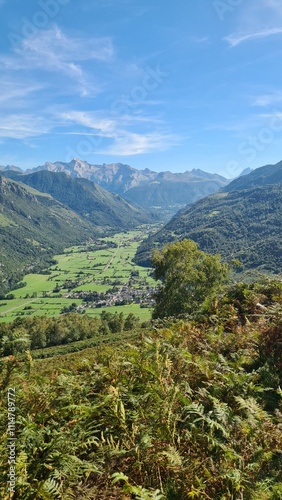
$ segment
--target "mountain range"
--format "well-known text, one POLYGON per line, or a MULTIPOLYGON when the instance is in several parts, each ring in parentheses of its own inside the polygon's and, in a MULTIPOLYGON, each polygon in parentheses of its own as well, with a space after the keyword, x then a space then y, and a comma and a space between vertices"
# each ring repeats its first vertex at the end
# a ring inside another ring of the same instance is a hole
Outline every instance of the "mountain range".
POLYGON ((47 193, 57 200, 76 212, 90 222, 96 226, 100 226, 105 229, 128 230, 140 224, 152 222, 153 218, 149 213, 133 206, 121 197, 102 188, 98 185, 84 178, 73 178, 63 172, 54 172, 45 170, 41 170, 28 174, 20 173, 17 171, 12 170, 3 172, 5 176, 21 182, 42 192, 47 193))
POLYGON ((225 260, 230 262, 234 259, 238 259, 242 264, 242 270, 255 268, 271 272, 281 272, 282 264, 282 161, 274 165, 266 165, 234 180, 217 193, 203 199, 179 212, 159 231, 147 240, 140 246, 136 256, 136 263, 141 264, 149 264, 152 249, 168 242, 187 238, 196 241, 202 250, 212 253, 220 253, 225 260))
POLYGON ((74 179, 64 173, 56 173, 45 171, 40 171, 25 175, 15 170, 3 170, 0 179, 0 292, 6 291, 14 286, 24 273, 31 270, 36 271, 45 267, 52 256, 61 251, 66 247, 87 240, 107 231, 129 230, 141 224, 154 221, 154 217, 140 209, 132 206, 118 195, 106 191, 92 182, 85 179, 74 179))
POLYGON ((157 173, 147 168, 143 170, 138 170, 122 163, 95 165, 76 158, 69 163, 59 162, 52 163, 48 162, 41 166, 24 171, 14 166, 1 167, 3 172, 10 170, 15 171, 19 173, 28 174, 44 170, 52 172, 60 173, 64 172, 73 178, 83 178, 96 183, 103 188, 111 192, 121 196, 130 202, 147 208, 158 207, 166 210, 171 207, 170 213, 175 213, 180 207, 194 202, 203 197, 213 193, 230 182, 219 174, 210 174, 199 169, 195 169, 181 173, 173 173, 168 171, 157 173))

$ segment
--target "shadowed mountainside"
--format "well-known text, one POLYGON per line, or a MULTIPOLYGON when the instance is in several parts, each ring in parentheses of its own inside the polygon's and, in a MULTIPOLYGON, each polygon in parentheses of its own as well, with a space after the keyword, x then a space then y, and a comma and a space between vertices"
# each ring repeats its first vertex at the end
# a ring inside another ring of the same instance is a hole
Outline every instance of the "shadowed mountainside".
POLYGON ((245 176, 236 179, 218 193, 203 199, 176 214, 161 230, 147 240, 140 246, 135 259, 139 264, 149 263, 150 255, 155 246, 160 246, 168 242, 187 238, 196 241, 202 250, 212 253, 220 253, 227 262, 235 258, 242 262, 244 269, 254 268, 281 273, 282 263, 282 229, 281 225, 282 203, 282 162, 275 165, 268 165, 256 170, 245 176))

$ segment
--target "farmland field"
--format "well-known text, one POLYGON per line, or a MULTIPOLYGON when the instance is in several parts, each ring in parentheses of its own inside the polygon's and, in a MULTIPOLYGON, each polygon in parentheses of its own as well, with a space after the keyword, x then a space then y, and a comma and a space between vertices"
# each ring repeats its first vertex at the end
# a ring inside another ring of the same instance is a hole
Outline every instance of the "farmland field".
POLYGON ((0 300, 0 322, 10 322, 18 317, 39 315, 56 316, 69 310, 75 310, 93 316, 100 314, 104 310, 111 312, 122 312, 126 315, 132 313, 142 320, 146 320, 150 318, 153 302, 151 296, 156 283, 151 275, 151 269, 138 266, 132 261, 138 246, 146 234, 147 228, 124 233, 119 233, 110 237, 100 238, 96 241, 65 249, 64 253, 53 257, 57 263, 40 274, 28 274, 22 280, 25 285, 12 291, 12 298, 0 300))

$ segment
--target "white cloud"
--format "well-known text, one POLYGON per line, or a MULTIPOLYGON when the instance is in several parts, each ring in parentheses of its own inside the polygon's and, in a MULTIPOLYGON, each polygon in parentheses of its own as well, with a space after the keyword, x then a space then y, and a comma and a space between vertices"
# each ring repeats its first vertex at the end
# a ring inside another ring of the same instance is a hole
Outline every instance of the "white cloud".
POLYGON ((273 36, 282 33, 282 27, 280 28, 274 28, 266 29, 261 31, 253 32, 245 34, 231 34, 224 38, 230 45, 232 47, 234 47, 242 43, 242 42, 246 42, 257 38, 263 38, 273 36))
POLYGON ((120 130, 115 133, 113 137, 113 141, 111 145, 105 148, 100 149, 99 154, 115 155, 120 156, 128 156, 153 152, 166 150, 172 145, 179 144, 179 138, 173 135, 164 132, 142 133, 132 132, 125 130, 120 130))
MULTIPOLYGON (((9 55, 0 55, 0 63, 2 70, 0 81, 1 94, 0 99, 0 106, 9 112, 0 117, 0 138, 11 138, 21 140, 30 147, 34 147, 34 140, 41 136, 76 135, 79 142, 85 136, 97 137, 101 154, 131 155, 167 149, 171 145, 179 143, 179 138, 167 131, 161 118, 148 111, 152 106, 159 106, 162 102, 149 95, 139 102, 134 101, 132 106, 128 105, 128 112, 113 111, 112 100, 101 101, 100 108, 95 111, 85 111, 77 110, 79 97, 73 88, 79 89, 80 96, 94 97, 99 92, 93 83, 93 66, 89 63, 93 62, 98 69, 97 73, 103 75, 103 82, 110 82, 113 74, 118 75, 118 85, 130 84, 132 80, 143 82, 144 77, 148 76, 147 71, 137 63, 126 63, 116 60, 111 39, 107 37, 103 38, 70 37, 55 25, 47 30, 38 31, 36 36, 23 39, 20 44, 14 47, 9 55), (73 96, 73 109, 71 104, 65 105, 59 99, 63 94, 73 96), (53 73, 54 78, 46 77, 46 71, 53 73), (18 113, 13 113, 16 107, 18 113)), ((98 106, 96 101, 86 99, 81 107, 85 109, 87 104, 90 110, 98 106)))
POLYGON ((120 129, 125 126, 129 126, 141 124, 163 124, 162 120, 156 117, 150 116, 144 116, 137 114, 125 114, 120 117, 118 116, 113 117, 110 114, 108 119, 104 117, 108 114, 103 111, 95 112, 75 111, 61 112, 57 115, 60 121, 61 120, 86 127, 94 131, 102 131, 105 136, 113 137, 113 132, 120 129))
POLYGON ((0 115, 0 137, 4 138, 25 139, 45 134, 50 132, 52 127, 51 123, 48 123, 45 119, 32 114, 11 114, 7 115, 0 115))
POLYGON ((157 151, 163 151, 173 145, 179 144, 181 139, 177 136, 169 133, 165 129, 153 130, 146 130, 151 120, 141 117, 131 117, 128 115, 122 122, 122 127, 120 118, 103 118, 99 113, 79 111, 60 112, 52 116, 44 112, 40 117, 31 113, 0 115, 0 138, 5 139, 7 138, 18 139, 30 147, 35 147, 33 140, 37 137, 44 135, 72 135, 78 137, 78 144, 88 136, 99 138, 95 154, 104 154, 122 156, 128 156, 147 153, 157 151), (63 127, 64 131, 54 131, 58 126, 63 127), (143 127, 139 130, 136 130, 136 126, 143 127))
POLYGON ((174 135, 158 133, 140 134, 122 131, 120 135, 115 138, 114 144, 103 150, 99 151, 99 154, 105 154, 121 156, 128 156, 152 152, 163 151, 169 148, 169 147, 180 143, 180 139, 174 135))
POLYGON ((245 2, 242 9, 236 9, 235 13, 237 13, 236 20, 237 26, 233 33, 230 34, 224 38, 229 44, 231 47, 235 47, 242 43, 248 42, 254 40, 258 40, 262 38, 272 37, 282 33, 282 4, 281 0, 250 0, 249 2, 245 2))
POLYGON ((2 108, 7 107, 11 108, 28 107, 29 105, 28 98, 32 95, 33 97, 35 93, 45 88, 43 85, 34 83, 27 82, 23 83, 23 82, 7 78, 0 77, 0 86, 1 90, 0 97, 0 104, 2 108))
POLYGON ((21 48, 19 50, 21 54, 24 52, 30 52, 44 58, 45 62, 53 64, 54 61, 64 61, 69 62, 73 60, 78 61, 82 61, 94 59, 102 61, 107 61, 111 59, 113 55, 113 48, 111 39, 106 37, 96 38, 69 37, 65 34, 56 25, 48 30, 38 32, 36 36, 27 38, 23 40, 21 48))
MULTIPOLYGON (((66 122, 70 122, 74 125, 79 125, 88 128, 88 131, 69 131, 70 135, 78 135, 87 137, 89 135, 109 140, 111 144, 108 146, 95 151, 96 154, 100 154, 121 155, 126 156, 145 153, 162 150, 166 149, 172 145, 179 144, 180 138, 163 130, 151 131, 142 131, 138 132, 130 130, 130 125, 136 124, 135 116, 127 116, 126 119, 112 118, 101 118, 95 113, 75 111, 60 114, 60 119, 66 122), (129 126, 126 130, 124 127, 125 124, 129 126)), ((145 122, 150 123, 149 117, 145 122)), ((139 121, 139 117, 137 117, 137 122, 139 121)), ((141 123, 144 121, 141 119, 141 123)))
POLYGON ((64 75, 79 85, 80 95, 85 96, 91 92, 92 94, 97 92, 83 64, 87 61, 93 60, 104 63, 112 61, 114 51, 111 39, 106 37, 94 38, 70 37, 63 33, 57 26, 54 26, 47 30, 39 31, 37 35, 28 38, 24 38, 18 46, 14 47, 12 55, 0 57, 0 61, 2 70, 13 71, 38 70, 47 71, 64 75))
POLYGON ((130 155, 143 154, 147 153, 165 151, 169 149, 173 146, 179 146, 182 142, 182 138, 174 134, 168 134, 160 132, 155 133, 141 134, 127 134, 118 138, 115 142, 115 144, 106 150, 105 154, 128 156, 130 155))
POLYGON ((69 112, 64 112, 59 115, 59 118, 66 122, 72 122, 70 123, 81 125, 90 129, 97 132, 102 132, 106 136, 112 137, 112 133, 116 126, 115 120, 97 118, 97 114, 78 111, 71 111, 69 112))

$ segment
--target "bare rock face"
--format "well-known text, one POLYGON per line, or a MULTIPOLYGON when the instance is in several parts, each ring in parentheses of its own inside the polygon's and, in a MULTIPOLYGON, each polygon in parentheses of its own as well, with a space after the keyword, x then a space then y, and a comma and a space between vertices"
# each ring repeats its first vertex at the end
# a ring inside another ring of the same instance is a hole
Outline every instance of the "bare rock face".
POLYGON ((94 182, 106 189, 117 194, 122 194, 128 190, 141 184, 144 184, 155 178, 158 174, 148 169, 140 171, 122 163, 104 164, 100 165, 94 164, 90 164, 75 157, 71 162, 67 163, 61 162, 57 162, 53 163, 47 162, 43 165, 33 169, 33 171, 42 170, 47 170, 55 172, 64 172, 75 178, 85 178, 94 182))
POLYGON ((175 205, 180 206, 184 206, 218 190, 226 185, 229 181, 223 177, 217 174, 211 174, 199 169, 195 169, 180 173, 175 173, 168 171, 158 173, 147 168, 143 170, 139 170, 125 164, 119 163, 97 165, 75 158, 70 163, 59 162, 52 163, 48 162, 32 171, 47 170, 54 172, 64 172, 74 178, 85 178, 94 182, 107 190, 122 196, 132 203, 136 203, 142 206, 149 207, 155 206, 164 207, 175 205))

